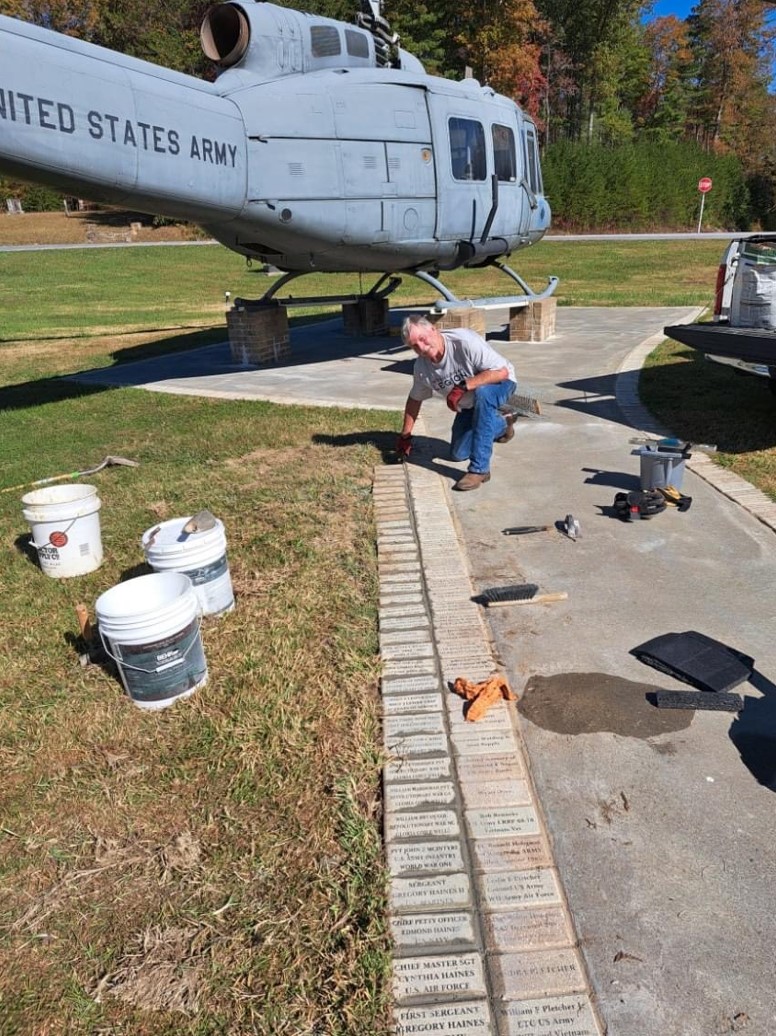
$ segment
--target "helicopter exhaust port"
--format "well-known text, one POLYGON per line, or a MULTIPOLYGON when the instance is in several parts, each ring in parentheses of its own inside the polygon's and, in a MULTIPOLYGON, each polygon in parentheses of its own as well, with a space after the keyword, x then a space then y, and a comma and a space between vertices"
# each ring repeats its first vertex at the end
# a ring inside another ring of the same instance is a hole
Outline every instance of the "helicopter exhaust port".
POLYGON ((201 44, 206 57, 223 68, 231 67, 240 61, 246 52, 250 39, 250 25, 244 12, 236 5, 229 3, 222 3, 209 8, 204 17, 200 31, 201 44))

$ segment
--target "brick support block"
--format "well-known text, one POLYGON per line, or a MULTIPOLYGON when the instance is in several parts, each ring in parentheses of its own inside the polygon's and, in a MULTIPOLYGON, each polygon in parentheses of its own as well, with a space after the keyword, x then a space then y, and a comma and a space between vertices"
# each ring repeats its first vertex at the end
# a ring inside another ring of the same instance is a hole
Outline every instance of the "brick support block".
POLYGON ((356 302, 343 304, 342 309, 344 329, 346 334, 356 336, 360 335, 373 336, 387 335, 389 331, 389 307, 387 299, 371 298, 364 297, 356 302))
POLYGON ((432 312, 428 314, 428 319, 441 331, 462 328, 472 329, 484 337, 486 332, 486 311, 473 308, 450 310, 440 316, 432 312))
POLYGON ((548 298, 528 303, 524 306, 510 309, 509 320, 509 340, 532 341, 544 341, 554 336, 557 302, 556 298, 548 298))
POLYGON ((260 306, 243 303, 235 304, 227 313, 227 325, 232 358, 235 363, 243 365, 259 365, 278 362, 291 356, 287 309, 280 305, 260 306))

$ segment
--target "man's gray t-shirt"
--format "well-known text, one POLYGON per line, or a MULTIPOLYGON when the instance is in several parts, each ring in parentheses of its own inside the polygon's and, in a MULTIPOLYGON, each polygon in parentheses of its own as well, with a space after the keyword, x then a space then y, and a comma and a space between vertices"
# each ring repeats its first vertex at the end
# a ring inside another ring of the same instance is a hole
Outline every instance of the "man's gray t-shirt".
MULTIPOLYGON (((507 367, 509 379, 516 383, 515 371, 512 364, 496 351, 475 332, 469 329, 456 329, 442 333, 445 343, 445 353, 439 364, 433 364, 426 356, 419 356, 415 359, 413 384, 409 394, 412 399, 422 401, 431 397, 434 393, 446 397, 455 384, 486 370, 495 370, 507 367)), ((467 409, 473 407, 473 392, 467 392, 460 402, 459 409, 467 409)))

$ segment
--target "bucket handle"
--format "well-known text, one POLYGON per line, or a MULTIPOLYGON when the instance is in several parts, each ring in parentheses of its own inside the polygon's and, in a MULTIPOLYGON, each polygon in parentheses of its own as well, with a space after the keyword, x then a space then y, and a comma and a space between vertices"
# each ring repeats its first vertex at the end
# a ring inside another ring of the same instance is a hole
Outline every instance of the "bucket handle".
MULTIPOLYGON (((116 658, 108 648, 102 631, 98 625, 97 629, 103 649, 108 656, 121 667, 146 674, 155 674, 161 671, 159 667, 151 669, 135 666, 129 664, 123 660, 116 658)), ((197 641, 197 637, 194 637, 186 650, 182 654, 180 661, 185 659, 197 641)), ((201 634, 203 619, 201 614, 198 614, 197 635, 201 634)), ((178 664, 177 660, 174 664, 178 664)))

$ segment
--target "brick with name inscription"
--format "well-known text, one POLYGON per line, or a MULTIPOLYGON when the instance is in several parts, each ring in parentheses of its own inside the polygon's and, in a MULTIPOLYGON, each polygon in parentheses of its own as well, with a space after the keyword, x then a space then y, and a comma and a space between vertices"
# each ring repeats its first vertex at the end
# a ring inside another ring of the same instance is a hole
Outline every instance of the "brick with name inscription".
POLYGON ((558 904, 562 902, 559 886, 554 872, 548 868, 534 868, 518 872, 493 872, 480 875, 478 881, 484 903, 487 909, 493 910, 507 908, 558 904))
POLYGON ((458 769, 461 780, 482 782, 525 777, 525 769, 522 762, 522 756, 517 750, 500 755, 492 754, 481 758, 474 756, 461 757, 458 761, 458 769))
POLYGON ((466 817, 470 832, 475 839, 513 835, 539 834, 539 826, 536 811, 532 805, 524 806, 508 806, 466 810, 466 817))
POLYGON ((415 659, 400 659, 385 661, 383 663, 383 671, 386 677, 394 675, 431 674, 436 674, 436 661, 434 657, 415 659))
POLYGON ((390 813, 410 809, 417 809, 422 806, 438 806, 453 805, 455 801, 455 788, 451 781, 445 782, 429 782, 387 785, 385 792, 386 811, 390 813))
POLYGON ((415 632, 429 636, 431 631, 430 621, 426 615, 424 609, 419 609, 415 614, 379 615, 379 623, 381 635, 408 632, 415 632))
POLYGON ((384 718, 384 742, 389 749, 396 745, 398 741, 408 736, 425 733, 432 734, 441 734, 445 732, 443 713, 428 712, 420 714, 402 714, 384 718))
POLYGON ((458 840, 445 841, 404 843, 390 843, 386 846, 389 872, 392 876, 405 875, 411 873, 440 872, 454 872, 464 869, 461 846, 458 840))
POLYGON ((451 777, 452 768, 449 756, 426 759, 398 758, 387 763, 383 770, 383 774, 385 782, 422 781, 431 781, 451 777))
POLYGON ((430 949, 434 947, 470 949, 474 948, 475 940, 472 916, 469 912, 448 912, 448 913, 413 915, 405 914, 392 916, 389 921, 391 931, 397 950, 417 949, 423 947, 430 949))
POLYGON ((480 780, 465 780, 460 782, 461 790, 464 803, 467 809, 486 808, 495 802, 505 805, 527 805, 532 803, 532 795, 526 780, 519 778, 486 781, 480 780))
POLYGON ((460 829, 455 811, 445 809, 408 813, 396 813, 387 815, 385 822, 386 839, 391 840, 426 837, 433 836, 447 838, 460 836, 460 829))
POLYGON ((485 1002, 475 1002, 450 1005, 425 1006, 410 1008, 399 1008, 395 1013, 395 1036, 459 1036, 464 1032, 470 1036, 491 1036, 492 1031, 489 1010, 485 1002))
POLYGON ((418 676, 390 677, 384 676, 381 681, 382 694, 402 694, 429 691, 439 691, 441 684, 435 673, 418 676))
POLYGON ((486 997, 486 988, 481 957, 473 952, 460 954, 425 957, 412 957, 397 959, 393 964, 393 988, 395 1000, 400 1004, 412 998, 438 996, 486 997))
POLYGON ((499 1004, 496 1009, 499 1027, 499 1036, 601 1036, 601 1031, 594 1016, 589 998, 583 995, 558 996, 536 999, 516 1001, 499 1004))
POLYGON ((500 912, 487 913, 484 917, 486 940, 489 950, 502 953, 519 951, 558 948, 571 945, 572 940, 569 925, 563 908, 557 904, 545 907, 528 907, 500 912))
POLYGON ((546 843, 540 835, 477 840, 472 843, 473 856, 475 868, 480 871, 519 870, 550 866, 552 862, 546 843))
POLYGON ((389 897, 391 910, 396 913, 405 912, 416 913, 422 911, 452 909, 461 909, 469 906, 471 902, 471 891, 469 877, 464 873, 427 876, 393 877, 389 887, 389 897))
POLYGON ((455 751, 460 755, 471 755, 502 754, 514 748, 516 741, 515 736, 511 729, 507 731, 478 731, 475 724, 471 724, 472 730, 465 730, 454 732, 451 736, 455 751))
POLYGON ((447 738, 446 734, 423 734, 404 737, 393 744, 391 750, 393 756, 404 757, 446 752, 448 749, 447 738))
POLYGON ((577 953, 572 949, 553 950, 499 954, 491 958, 495 994, 506 1000, 514 1000, 545 997, 557 994, 583 993, 586 989, 586 983, 577 953))
POLYGON ((431 658, 435 653, 435 649, 430 639, 420 642, 389 643, 381 645, 381 655, 384 662, 389 662, 398 660, 431 658))
POLYGON ((427 712, 442 713, 443 703, 441 694, 431 692, 423 694, 409 694, 403 695, 383 694, 382 701, 384 716, 391 716, 409 713, 416 713, 427 712))
POLYGON ((402 644, 406 645, 415 643, 426 644, 432 644, 430 629, 423 629, 413 628, 404 630, 400 629, 383 631, 380 632, 380 640, 381 648, 387 645, 402 644))

